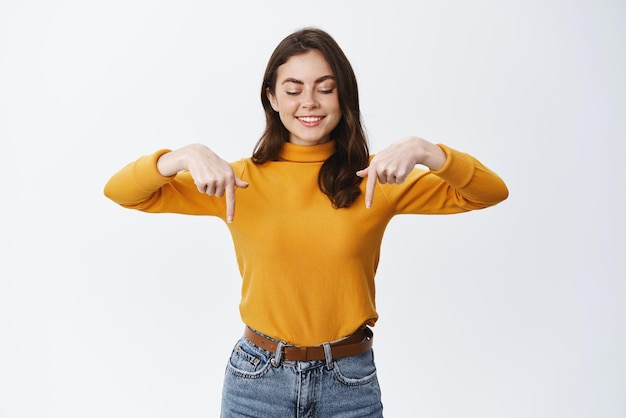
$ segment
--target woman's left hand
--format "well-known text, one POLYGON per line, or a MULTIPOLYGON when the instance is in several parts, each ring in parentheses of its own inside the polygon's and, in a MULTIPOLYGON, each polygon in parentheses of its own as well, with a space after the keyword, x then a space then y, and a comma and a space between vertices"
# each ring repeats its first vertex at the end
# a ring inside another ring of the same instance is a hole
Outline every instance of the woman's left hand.
POLYGON ((406 137, 394 143, 375 155, 368 167, 357 172, 357 176, 364 178, 367 177, 366 194, 366 207, 371 208, 376 180, 383 184, 387 183, 396 184, 401 184, 417 164, 421 164, 433 170, 438 170, 445 164, 446 156, 442 149, 436 145, 431 143, 420 137, 406 137))

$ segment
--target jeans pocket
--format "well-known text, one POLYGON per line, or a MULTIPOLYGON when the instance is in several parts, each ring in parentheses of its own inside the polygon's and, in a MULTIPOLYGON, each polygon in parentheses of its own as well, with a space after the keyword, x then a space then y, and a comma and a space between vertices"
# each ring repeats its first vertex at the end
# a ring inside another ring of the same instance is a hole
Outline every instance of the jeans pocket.
POLYGON ((267 370, 270 365, 269 356, 261 349, 253 345, 247 339, 242 338, 237 343, 232 352, 227 365, 227 370, 237 376, 248 378, 256 378, 262 376, 267 370))
POLYGON ((335 377, 343 384, 349 386, 355 386, 364 385, 377 380, 377 376, 376 367, 374 361, 373 351, 370 349, 364 353, 335 360, 333 369, 335 377))

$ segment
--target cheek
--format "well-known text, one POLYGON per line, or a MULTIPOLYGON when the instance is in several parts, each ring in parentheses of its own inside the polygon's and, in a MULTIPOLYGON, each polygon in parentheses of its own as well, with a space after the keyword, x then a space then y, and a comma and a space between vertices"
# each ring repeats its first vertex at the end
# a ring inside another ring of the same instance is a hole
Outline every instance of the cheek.
POLYGON ((297 110, 298 106, 292 97, 288 96, 280 96, 277 101, 277 105, 279 113, 283 114, 287 114, 295 112, 297 110))
POLYGON ((335 113, 341 113, 339 102, 337 97, 331 97, 333 98, 328 98, 328 99, 325 104, 326 104, 327 109, 331 110, 335 113))
POLYGON ((340 106, 337 100, 331 101, 328 105, 327 109, 333 113, 334 113, 337 119, 341 119, 342 115, 341 107, 340 106))

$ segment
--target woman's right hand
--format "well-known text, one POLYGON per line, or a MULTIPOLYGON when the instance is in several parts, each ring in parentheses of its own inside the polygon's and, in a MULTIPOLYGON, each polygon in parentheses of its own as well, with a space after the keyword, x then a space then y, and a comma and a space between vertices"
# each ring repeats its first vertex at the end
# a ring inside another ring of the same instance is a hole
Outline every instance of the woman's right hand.
POLYGON ((234 219, 235 201, 235 187, 246 188, 248 184, 236 176, 228 162, 222 159, 205 145, 199 144, 193 144, 162 155, 157 162, 157 167, 162 176, 170 176, 187 169, 194 180, 199 192, 212 196, 220 197, 225 196, 226 200, 226 218, 229 223, 234 219))

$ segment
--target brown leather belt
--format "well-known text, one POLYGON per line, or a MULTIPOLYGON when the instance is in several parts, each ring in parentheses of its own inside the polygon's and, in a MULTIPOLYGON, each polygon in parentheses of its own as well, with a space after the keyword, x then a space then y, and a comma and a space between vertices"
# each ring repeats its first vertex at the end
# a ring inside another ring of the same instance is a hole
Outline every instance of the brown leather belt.
MULTIPOLYGON (((363 353, 370 349, 373 343, 373 332, 368 328, 363 328, 348 337, 337 342, 330 344, 332 356, 334 359, 351 356, 363 353)), ((283 347, 283 353, 282 358, 286 360, 297 361, 304 361, 325 360, 325 352, 323 346, 291 346, 287 345, 283 347)), ((252 343, 270 352, 275 353, 278 346, 277 342, 257 333, 248 327, 244 329, 244 336, 252 343)))

